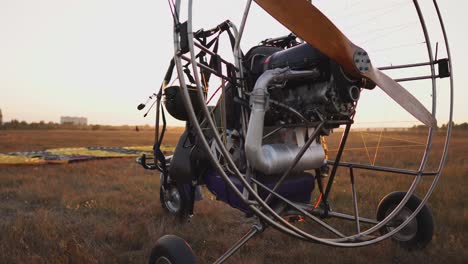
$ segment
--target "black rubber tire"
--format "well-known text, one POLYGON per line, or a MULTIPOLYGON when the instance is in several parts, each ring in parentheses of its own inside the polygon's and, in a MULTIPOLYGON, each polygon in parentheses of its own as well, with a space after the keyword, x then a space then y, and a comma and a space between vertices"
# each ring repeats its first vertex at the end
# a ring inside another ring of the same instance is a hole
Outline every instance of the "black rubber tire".
MULTIPOLYGON (((408 250, 414 250, 421 249, 427 246, 432 239, 434 228, 434 224, 432 212, 428 206, 424 205, 420 211, 413 220, 415 220, 417 225, 417 229, 414 235, 409 239, 405 241, 396 239, 395 237, 398 233, 393 236, 393 240, 400 246, 408 250)), ((406 194, 405 192, 394 192, 389 194, 380 201, 377 211, 377 220, 380 221, 384 219, 388 215, 389 211, 394 209, 400 202, 406 194)), ((402 209, 412 213, 419 205, 422 201, 417 197, 412 194, 407 203, 402 209)), ((388 227, 384 227, 380 229, 381 234, 385 234, 389 232, 388 227)), ((406 227, 399 231, 402 232, 406 227)))
POLYGON ((169 208, 167 204, 162 185, 161 185, 159 193, 160 193, 160 202, 163 209, 167 212, 179 218, 181 219, 179 220, 184 220, 188 219, 190 213, 191 201, 191 187, 188 185, 176 185, 171 183, 169 186, 170 189, 174 189, 178 192, 180 199, 180 209, 176 210, 169 208))
POLYGON ((159 238, 152 250, 148 263, 151 264, 192 264, 196 263, 196 258, 194 253, 188 243, 181 238, 177 236, 173 235, 166 235, 160 238, 159 238))

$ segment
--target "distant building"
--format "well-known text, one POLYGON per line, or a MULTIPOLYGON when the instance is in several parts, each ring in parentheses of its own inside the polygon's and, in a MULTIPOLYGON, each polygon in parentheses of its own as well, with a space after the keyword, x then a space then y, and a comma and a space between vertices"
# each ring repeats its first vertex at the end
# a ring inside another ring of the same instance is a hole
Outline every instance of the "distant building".
POLYGON ((62 116, 60 119, 60 123, 63 124, 84 125, 87 125, 87 118, 83 117, 78 117, 62 116))

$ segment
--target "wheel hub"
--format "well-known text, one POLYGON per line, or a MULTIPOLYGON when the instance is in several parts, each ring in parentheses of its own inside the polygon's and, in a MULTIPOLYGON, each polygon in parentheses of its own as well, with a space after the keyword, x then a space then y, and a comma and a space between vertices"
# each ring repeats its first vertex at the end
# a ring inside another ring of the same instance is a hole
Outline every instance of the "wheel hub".
MULTIPOLYGON (((415 237, 418 229, 418 226, 417 221, 414 217, 407 225, 398 232, 392 236, 394 239, 400 241, 408 241, 415 237)), ((391 226, 387 227, 387 228, 389 232, 391 231, 400 225, 410 217, 412 213, 412 211, 406 207, 403 207, 399 213, 391 222, 391 226)))
POLYGON ((172 264, 170 260, 165 257, 159 257, 156 261, 156 263, 154 264, 172 264))
POLYGON ((181 207, 181 199, 180 194, 176 187, 174 185, 173 187, 169 187, 169 189, 165 191, 164 195, 165 201, 164 201, 166 206, 170 212, 175 213, 179 212, 179 211, 181 207))

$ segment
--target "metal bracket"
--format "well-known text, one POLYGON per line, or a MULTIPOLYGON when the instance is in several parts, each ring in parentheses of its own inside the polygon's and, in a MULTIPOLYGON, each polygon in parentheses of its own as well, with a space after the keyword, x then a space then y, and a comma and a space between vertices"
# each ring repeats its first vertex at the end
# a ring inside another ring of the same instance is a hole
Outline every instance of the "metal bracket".
POLYGON ((436 61, 436 62, 438 66, 438 72, 439 78, 443 78, 450 77, 451 75, 451 70, 449 66, 449 59, 445 58, 446 59, 440 59, 436 61))

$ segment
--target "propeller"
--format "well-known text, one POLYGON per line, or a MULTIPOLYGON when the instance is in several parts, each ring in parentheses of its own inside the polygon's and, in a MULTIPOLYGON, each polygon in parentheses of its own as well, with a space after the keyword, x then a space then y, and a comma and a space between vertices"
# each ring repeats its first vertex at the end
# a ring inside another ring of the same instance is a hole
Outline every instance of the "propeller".
POLYGON ((379 87, 396 102, 403 108, 424 124, 430 127, 437 127, 437 121, 427 109, 410 93, 405 88, 378 69, 373 67, 370 59, 366 51, 353 43, 318 9, 306 0, 255 0, 256 3, 286 27, 305 41, 319 50, 333 60, 340 64, 346 73, 354 77, 359 78, 369 79, 379 87))

